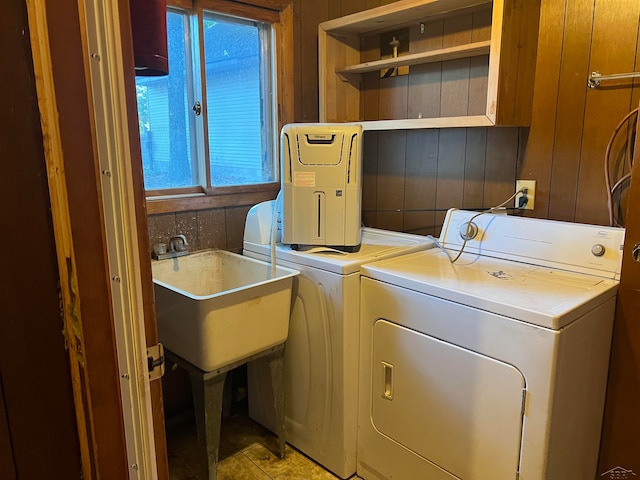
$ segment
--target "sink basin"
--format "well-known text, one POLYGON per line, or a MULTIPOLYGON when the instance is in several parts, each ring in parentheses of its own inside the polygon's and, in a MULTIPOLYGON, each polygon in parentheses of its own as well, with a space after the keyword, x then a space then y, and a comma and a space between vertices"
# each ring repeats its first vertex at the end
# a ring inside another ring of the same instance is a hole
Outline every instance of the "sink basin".
POLYGON ((292 279, 300 272, 280 266, 276 266, 276 276, 272 278, 270 264, 265 262, 222 250, 202 250, 186 256, 152 262, 159 339, 169 350, 206 372, 214 371, 284 342, 288 335, 291 300, 292 279))

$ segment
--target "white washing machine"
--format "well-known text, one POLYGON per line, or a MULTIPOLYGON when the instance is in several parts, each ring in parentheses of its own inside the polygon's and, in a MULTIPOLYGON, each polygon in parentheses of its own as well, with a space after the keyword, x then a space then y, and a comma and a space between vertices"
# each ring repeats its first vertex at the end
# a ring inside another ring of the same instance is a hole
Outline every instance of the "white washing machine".
MULTIPOLYGON (((466 244, 463 254, 455 264, 438 248, 362 266, 359 427, 358 433, 357 472, 363 479, 426 480, 582 480, 595 478, 616 296, 624 234, 623 229, 487 214, 472 219, 478 234, 466 244)), ((439 240, 455 255, 463 243, 462 236, 474 212, 450 210, 439 240)))
MULTIPOLYGON (((287 442, 342 478, 350 477, 356 470, 359 323, 360 303, 360 266, 364 263, 430 248, 434 244, 425 237, 363 227, 361 247, 358 252, 348 253, 325 251, 321 248, 295 251, 281 244, 277 244, 277 265, 294 266, 301 274, 294 280, 293 295, 294 301, 290 323, 289 334, 285 347, 285 420, 287 442)), ((267 362, 256 361, 248 365, 249 399, 249 413, 252 418, 270 429, 274 429, 273 397, 267 362)), ((256 206, 248 213, 243 254, 268 261, 270 257, 269 234, 272 205, 268 202, 256 206)))

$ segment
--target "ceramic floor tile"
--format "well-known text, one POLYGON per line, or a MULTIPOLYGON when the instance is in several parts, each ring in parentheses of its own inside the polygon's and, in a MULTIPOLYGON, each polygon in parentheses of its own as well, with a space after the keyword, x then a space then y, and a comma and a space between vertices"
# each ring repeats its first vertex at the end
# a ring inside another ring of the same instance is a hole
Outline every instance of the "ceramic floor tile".
POLYGON ((180 458, 170 455, 169 456, 169 480, 198 480, 197 476, 180 458))
POLYGON ((270 477, 255 464, 246 456, 242 453, 238 453, 225 459, 218 464, 218 469, 217 476, 218 480, 270 480, 270 477))
POLYGON ((220 436, 219 458, 223 459, 256 445, 261 444, 275 452, 277 445, 277 437, 269 431, 246 416, 242 415, 234 415, 223 420, 220 436))
MULTIPOLYGON (((221 433, 218 472, 218 480, 334 480, 338 478, 295 449, 287 445, 285 459, 279 459, 275 453, 277 449, 277 437, 244 414, 223 418, 221 433)), ((167 428, 167 441, 170 475, 170 480, 202 480, 203 454, 198 442, 193 417, 167 428)), ((348 480, 363 480, 355 476, 348 480)))
POLYGON ((249 458, 272 478, 275 480, 334 480, 338 478, 296 450, 288 446, 286 450, 286 458, 280 459, 264 446, 259 444, 244 451, 244 454, 249 458))

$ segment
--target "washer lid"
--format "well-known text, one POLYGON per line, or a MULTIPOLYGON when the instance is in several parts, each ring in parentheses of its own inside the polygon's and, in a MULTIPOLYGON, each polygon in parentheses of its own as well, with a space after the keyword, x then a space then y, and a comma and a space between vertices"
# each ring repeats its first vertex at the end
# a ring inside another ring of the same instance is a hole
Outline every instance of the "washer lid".
MULTIPOLYGON (((322 269, 341 274, 350 274, 358 272, 362 264, 403 254, 431 248, 435 245, 427 237, 364 227, 362 231, 362 242, 358 252, 347 253, 323 247, 314 247, 303 250, 293 250, 287 245, 277 244, 277 259, 303 265, 322 269)), ((244 246, 245 250, 267 256, 270 256, 270 245, 266 245, 245 241, 244 246)))
POLYGON ((466 253, 453 265, 440 249, 429 250, 362 266, 363 275, 385 282, 414 290, 466 305, 551 329, 558 329, 570 323, 609 298, 615 296, 618 282, 600 277, 540 266, 466 253))

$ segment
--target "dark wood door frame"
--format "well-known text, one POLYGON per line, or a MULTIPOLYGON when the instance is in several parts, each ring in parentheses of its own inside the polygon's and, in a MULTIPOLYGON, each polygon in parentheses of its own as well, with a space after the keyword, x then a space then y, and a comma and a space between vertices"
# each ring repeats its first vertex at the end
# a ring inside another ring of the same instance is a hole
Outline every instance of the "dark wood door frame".
MULTIPOLYGON (((105 230, 105 225, 89 72, 90 53, 87 46, 84 4, 83 0, 51 0, 47 2, 28 2, 34 64, 38 86, 38 105, 40 109, 54 228, 63 302, 65 327, 67 337, 78 432, 84 479, 128 479, 131 466, 127 462, 125 432, 121 398, 115 328, 105 230)), ((123 69, 126 83, 127 125, 134 181, 135 218, 140 231, 137 252, 145 258, 149 250, 138 131, 132 45, 128 0, 118 0, 122 47, 123 69)), ((159 480, 168 478, 160 381, 151 385, 158 475, 159 480)), ((142 295, 148 344, 157 343, 150 262, 139 261, 142 269, 142 295)))
POLYGON ((635 245, 640 242, 640 162, 640 131, 636 131, 635 151, 626 218, 626 228, 621 277, 618 294, 614 327, 608 385, 598 473, 597 478, 633 478, 640 477, 640 278, 640 263, 633 260, 632 251, 635 245), (612 471, 620 476, 600 476, 612 471), (626 473, 622 470, 630 470, 634 473, 626 473))

